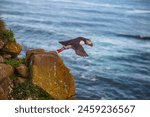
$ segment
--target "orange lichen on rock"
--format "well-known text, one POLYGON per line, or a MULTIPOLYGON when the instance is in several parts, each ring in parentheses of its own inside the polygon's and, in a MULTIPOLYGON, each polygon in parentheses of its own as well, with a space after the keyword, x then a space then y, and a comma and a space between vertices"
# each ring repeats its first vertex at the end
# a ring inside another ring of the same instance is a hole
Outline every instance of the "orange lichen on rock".
POLYGON ((64 65, 63 60, 59 57, 57 53, 53 52, 49 52, 49 53, 40 54, 36 54, 31 57, 30 62, 30 67, 32 80, 35 85, 39 86, 51 95, 53 98, 58 99, 71 99, 75 94, 75 82, 73 77, 71 74, 69 69, 64 65))
POLYGON ((22 51, 22 46, 19 44, 15 42, 8 42, 4 48, 5 51, 11 53, 12 53, 17 55, 21 53, 20 52, 22 51))
POLYGON ((28 50, 26 53, 26 59, 28 60, 31 56, 33 54, 38 54, 45 53, 45 50, 40 48, 38 48, 36 49, 28 50))

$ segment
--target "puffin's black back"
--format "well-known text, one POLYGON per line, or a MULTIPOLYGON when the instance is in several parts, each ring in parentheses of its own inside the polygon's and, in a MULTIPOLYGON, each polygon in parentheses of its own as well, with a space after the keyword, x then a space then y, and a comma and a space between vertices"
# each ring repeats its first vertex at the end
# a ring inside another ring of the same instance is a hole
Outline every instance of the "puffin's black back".
POLYGON ((81 40, 85 42, 86 40, 86 39, 82 37, 79 37, 77 38, 65 41, 60 41, 59 43, 65 46, 70 45, 78 45, 79 44, 81 40))

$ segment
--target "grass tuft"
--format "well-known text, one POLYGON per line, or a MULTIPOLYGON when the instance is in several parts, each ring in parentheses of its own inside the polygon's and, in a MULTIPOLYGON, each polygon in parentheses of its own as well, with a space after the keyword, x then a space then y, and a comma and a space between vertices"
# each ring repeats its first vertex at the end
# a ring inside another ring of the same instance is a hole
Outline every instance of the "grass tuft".
POLYGON ((0 31, 4 30, 5 29, 5 25, 4 21, 0 18, 0 31))
POLYGON ((16 100, 24 100, 28 99, 33 100, 49 100, 53 99, 49 94, 39 87, 31 83, 33 82, 29 81, 26 81, 25 83, 17 84, 13 87, 11 93, 10 92, 10 97, 16 100))
POLYGON ((12 30, 10 29, 4 29, 6 30, 2 30, 0 33, 0 37, 4 40, 6 40, 12 42, 16 42, 16 39, 14 38, 14 34, 12 30))
POLYGON ((26 64, 26 59, 24 58, 22 59, 8 59, 3 62, 6 64, 8 64, 15 68, 19 66, 21 64, 26 64))

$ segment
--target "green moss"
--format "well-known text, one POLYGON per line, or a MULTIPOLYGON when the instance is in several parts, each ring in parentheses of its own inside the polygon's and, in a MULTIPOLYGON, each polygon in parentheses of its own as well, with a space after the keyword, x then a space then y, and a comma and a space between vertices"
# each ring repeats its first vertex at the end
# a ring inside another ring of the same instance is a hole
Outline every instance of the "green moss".
POLYGON ((2 30, 0 33, 0 37, 4 40, 6 40, 12 42, 16 42, 16 39, 14 38, 14 34, 12 30, 10 29, 4 29, 6 30, 2 30))
POLYGON ((17 84, 14 86, 10 95, 10 97, 16 100, 23 100, 27 99, 40 100, 49 100, 53 99, 49 94, 42 89, 37 86, 33 84, 32 83, 31 81, 27 81, 27 82, 19 84, 17 84))
POLYGON ((22 58, 24 59, 9 59, 4 61, 5 64, 8 64, 14 67, 15 68, 19 66, 21 64, 26 64, 26 59, 22 58))

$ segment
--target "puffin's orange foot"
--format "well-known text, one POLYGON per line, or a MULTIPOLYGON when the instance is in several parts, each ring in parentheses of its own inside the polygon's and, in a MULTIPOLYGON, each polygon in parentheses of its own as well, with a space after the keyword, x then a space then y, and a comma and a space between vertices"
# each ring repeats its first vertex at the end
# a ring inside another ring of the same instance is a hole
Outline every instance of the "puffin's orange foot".
POLYGON ((57 52, 58 54, 62 52, 63 51, 62 47, 61 49, 58 49, 57 52))

